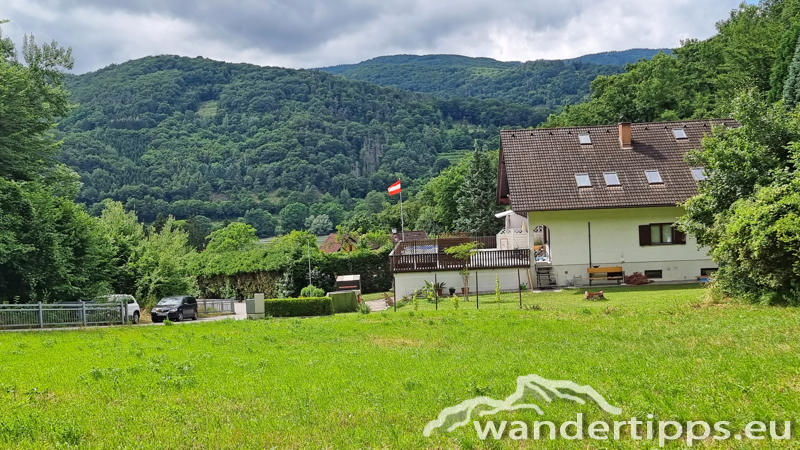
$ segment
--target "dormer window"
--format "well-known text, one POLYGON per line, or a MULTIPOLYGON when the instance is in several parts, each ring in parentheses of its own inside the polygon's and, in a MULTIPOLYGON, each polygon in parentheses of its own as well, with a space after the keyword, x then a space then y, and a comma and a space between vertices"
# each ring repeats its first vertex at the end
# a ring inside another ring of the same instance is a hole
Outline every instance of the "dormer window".
POLYGON ((592 144, 591 137, 588 133, 582 133, 577 137, 579 137, 579 141, 581 145, 588 145, 592 144))
POLYGON ((604 176, 605 182, 607 186, 618 186, 621 184, 618 176, 616 172, 604 172, 604 176))
POLYGON ((575 176, 578 188, 579 187, 591 187, 592 185, 588 174, 584 173, 580 174, 576 174, 575 176))
POLYGON ((701 167, 693 167, 695 168, 691 168, 691 170, 694 180, 699 182, 705 180, 709 177, 705 174, 705 169, 701 167))
POLYGON ((677 128, 672 130, 673 134, 676 139, 688 139, 688 137, 684 129, 682 128, 677 128))
POLYGON ((659 184, 663 183, 663 181, 658 170, 646 170, 645 173, 649 184, 659 184))

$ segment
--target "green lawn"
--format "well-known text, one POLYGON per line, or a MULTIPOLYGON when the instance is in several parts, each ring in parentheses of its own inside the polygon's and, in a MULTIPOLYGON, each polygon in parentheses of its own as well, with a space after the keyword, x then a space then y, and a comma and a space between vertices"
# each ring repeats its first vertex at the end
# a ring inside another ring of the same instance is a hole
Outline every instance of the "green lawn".
MULTIPOLYGON (((699 286, 647 287, 643 288, 609 288, 606 302, 584 302, 580 291, 525 295, 523 301, 538 308, 519 311, 517 294, 504 294, 499 304, 482 295, 480 309, 464 301, 457 312, 446 298, 437 312, 427 301, 380 313, 339 315, 325 318, 218 322, 63 331, 0 333, 0 448, 293 448, 655 448, 658 443, 643 441, 516 441, 480 442, 472 425, 424 438, 421 430, 444 408, 481 395, 502 399, 514 392, 516 377, 533 373, 549 379, 588 384, 623 411, 622 418, 655 414, 656 420, 731 421, 731 430, 741 430, 750 420, 798 420, 800 407, 800 309, 705 303, 699 286)), ((529 410, 498 414, 494 420, 572 420, 581 411, 587 420, 615 420, 594 404, 580 406, 563 399, 546 405, 544 419, 529 410)), ((790 443, 735 441, 698 443, 719 448, 798 448, 797 437, 790 443)))

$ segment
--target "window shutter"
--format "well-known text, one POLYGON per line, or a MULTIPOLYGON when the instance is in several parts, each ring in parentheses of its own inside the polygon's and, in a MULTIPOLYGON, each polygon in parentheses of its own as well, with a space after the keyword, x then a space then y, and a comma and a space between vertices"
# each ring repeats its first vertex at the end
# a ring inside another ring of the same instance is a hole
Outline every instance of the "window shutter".
POLYGON ((639 225, 639 236, 640 246, 647 246, 651 245, 651 229, 650 225, 639 225))
POLYGON ((686 234, 683 232, 674 227, 672 228, 673 234, 673 243, 676 244, 686 244, 686 234))

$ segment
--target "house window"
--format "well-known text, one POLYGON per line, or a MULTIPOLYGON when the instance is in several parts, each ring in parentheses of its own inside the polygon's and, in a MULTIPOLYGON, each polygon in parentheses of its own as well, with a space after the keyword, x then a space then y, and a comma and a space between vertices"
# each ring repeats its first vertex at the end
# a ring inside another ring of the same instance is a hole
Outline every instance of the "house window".
POLYGON ((663 274, 662 270, 645 270, 644 274, 647 278, 652 279, 659 279, 663 278, 663 274))
POLYGON ((716 271, 719 269, 715 268, 701 268, 701 276, 711 276, 716 273, 716 271))
POLYGON ((694 179, 699 182, 707 179, 704 168, 700 167, 699 168, 695 167, 696 168, 691 168, 691 171, 694 179))
POLYGON ((673 129, 673 134, 676 139, 687 139, 688 137, 684 129, 680 128, 676 129, 673 129))
POLYGON ((592 185, 588 174, 582 173, 584 174, 576 174, 575 176, 578 187, 591 187, 592 185))
POLYGON ((588 145, 592 143, 590 135, 587 133, 581 133, 583 134, 579 134, 579 141, 581 145, 588 145))
POLYGON ((659 223, 639 226, 639 234, 640 246, 676 245, 682 245, 686 244, 686 234, 676 229, 672 223, 659 223))
POLYGON ((650 226, 651 236, 651 245, 664 244, 673 244, 672 233, 672 224, 655 224, 650 226))
POLYGON ((605 172, 604 174, 605 182, 607 186, 619 186, 620 184, 619 178, 616 172, 605 172))
POLYGON ((645 172, 647 179, 650 184, 656 184, 663 183, 662 179, 658 170, 646 170, 645 172))

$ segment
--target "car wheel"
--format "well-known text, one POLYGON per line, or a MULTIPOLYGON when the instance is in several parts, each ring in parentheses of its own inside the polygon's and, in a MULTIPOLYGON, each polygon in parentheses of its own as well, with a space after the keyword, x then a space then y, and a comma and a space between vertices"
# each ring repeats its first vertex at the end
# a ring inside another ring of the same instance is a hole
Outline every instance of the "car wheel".
POLYGON ((195 309, 193 318, 191 319, 197 321, 198 319, 198 313, 197 309, 195 309))
POLYGON ((138 312, 134 312, 132 320, 132 324, 138 324, 140 319, 140 313, 138 312))
POLYGON ((175 321, 180 322, 183 320, 183 311, 181 310, 178 311, 177 320, 175 321))

